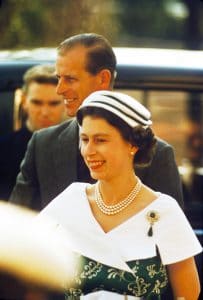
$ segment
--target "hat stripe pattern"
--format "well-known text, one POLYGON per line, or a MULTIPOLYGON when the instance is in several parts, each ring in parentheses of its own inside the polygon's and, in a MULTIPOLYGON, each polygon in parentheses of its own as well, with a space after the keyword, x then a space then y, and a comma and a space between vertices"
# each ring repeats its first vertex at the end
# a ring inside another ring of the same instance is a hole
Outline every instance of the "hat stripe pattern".
POLYGON ((145 125, 143 122, 135 118, 134 118, 117 107, 116 107, 113 105, 109 103, 108 104, 102 101, 95 101, 97 102, 92 101, 92 103, 100 103, 105 105, 103 106, 107 105, 105 106, 109 106, 115 109, 123 114, 127 117, 138 123, 138 124, 141 123, 141 125, 145 125))
MULTIPOLYGON (((134 113, 138 115, 145 120, 148 121, 148 117, 147 119, 143 114, 141 114, 136 110, 132 108, 134 107, 130 107, 127 103, 124 103, 124 105, 134 112, 134 113)), ((114 99, 123 105, 123 102, 121 101, 117 98, 111 95, 105 95, 107 96, 113 99, 114 99)), ((122 110, 121 112, 123 112, 122 110)))
POLYGON ((94 107, 100 107, 111 112, 119 117, 125 121, 129 126, 134 127, 140 125, 145 128, 152 124, 150 117, 150 112, 141 104, 136 100, 128 95, 116 92, 106 91, 100 91, 92 93, 89 97, 86 98, 81 107, 89 106, 94 107))

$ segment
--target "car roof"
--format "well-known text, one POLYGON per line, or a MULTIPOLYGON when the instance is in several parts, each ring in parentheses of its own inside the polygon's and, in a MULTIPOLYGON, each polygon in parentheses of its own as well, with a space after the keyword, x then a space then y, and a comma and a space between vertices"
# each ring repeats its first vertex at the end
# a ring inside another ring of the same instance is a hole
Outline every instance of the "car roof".
MULTIPOLYGON (((197 51, 185 50, 145 48, 125 48, 113 47, 117 58, 117 76, 115 84, 115 87, 120 88, 131 88, 156 89, 171 89, 192 90, 203 91, 203 51, 197 51)), ((27 68, 37 64, 48 63, 54 63, 56 58, 56 48, 36 48, 38 49, 13 51, 0 51, 0 90, 14 89, 22 85, 22 77, 27 68)))

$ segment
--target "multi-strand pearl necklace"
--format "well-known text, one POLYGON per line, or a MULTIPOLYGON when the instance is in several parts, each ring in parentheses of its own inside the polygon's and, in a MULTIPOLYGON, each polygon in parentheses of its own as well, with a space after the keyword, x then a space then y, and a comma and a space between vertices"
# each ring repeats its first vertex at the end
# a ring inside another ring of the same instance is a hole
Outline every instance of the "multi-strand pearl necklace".
POLYGON ((120 212, 130 205, 136 197, 140 191, 142 184, 139 178, 137 178, 137 182, 135 186, 128 196, 125 199, 114 205, 106 205, 103 200, 99 189, 99 185, 98 182, 95 186, 95 201, 97 205, 101 212, 107 215, 114 215, 120 212))

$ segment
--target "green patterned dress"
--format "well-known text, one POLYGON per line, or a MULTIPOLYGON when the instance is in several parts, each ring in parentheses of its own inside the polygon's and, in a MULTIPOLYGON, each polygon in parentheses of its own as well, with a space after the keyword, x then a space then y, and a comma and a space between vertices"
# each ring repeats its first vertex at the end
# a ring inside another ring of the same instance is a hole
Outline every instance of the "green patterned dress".
POLYGON ((80 299, 81 294, 82 295, 101 290, 109 291, 124 295, 129 295, 137 297, 144 297, 141 299, 156 300, 161 299, 161 295, 166 289, 168 282, 166 269, 161 263, 159 255, 143 260, 136 260, 127 263, 132 270, 134 272, 132 273, 108 266, 86 257, 82 257, 81 264, 81 268, 77 270, 75 277, 73 282, 69 283, 69 287, 66 288, 65 295, 65 299, 72 300, 80 299))

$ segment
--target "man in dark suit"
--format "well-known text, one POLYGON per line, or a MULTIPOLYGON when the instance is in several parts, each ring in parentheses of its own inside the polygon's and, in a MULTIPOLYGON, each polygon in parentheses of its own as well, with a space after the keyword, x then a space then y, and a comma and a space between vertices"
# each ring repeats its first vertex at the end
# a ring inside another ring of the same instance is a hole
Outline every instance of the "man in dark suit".
POLYGON ((64 104, 62 96, 58 95, 56 92, 57 79, 55 73, 55 69, 54 65, 38 65, 31 68, 26 71, 23 78, 24 84, 22 90, 21 97, 22 101, 20 107, 19 112, 23 112, 22 117, 19 121, 22 119, 22 127, 19 129, 8 134, 0 136, 0 199, 7 200, 15 184, 16 178, 20 170, 20 164, 25 154, 28 142, 31 137, 33 132, 42 128, 61 123, 64 119, 66 117, 64 104))
MULTIPOLYGON (((92 182, 89 173, 79 153, 79 146, 78 127, 75 118, 57 126, 35 132, 31 139, 24 159, 21 166, 21 171, 18 176, 16 185, 10 198, 11 202, 24 205, 37 210, 40 210, 48 204, 52 199, 74 181, 79 181, 92 182)), ((67 113, 70 117, 74 117, 80 105, 87 96, 91 93, 98 90, 112 90, 114 82, 116 65, 116 57, 108 41, 102 36, 95 34, 81 34, 72 37, 62 42, 57 49, 56 72, 58 79, 57 93, 63 96, 66 105, 67 113)), ((175 161, 172 147, 163 141, 159 140, 154 158, 150 167, 135 170, 137 174, 143 182, 154 189, 171 195, 182 205, 183 205, 181 184, 180 179, 175 161)))

